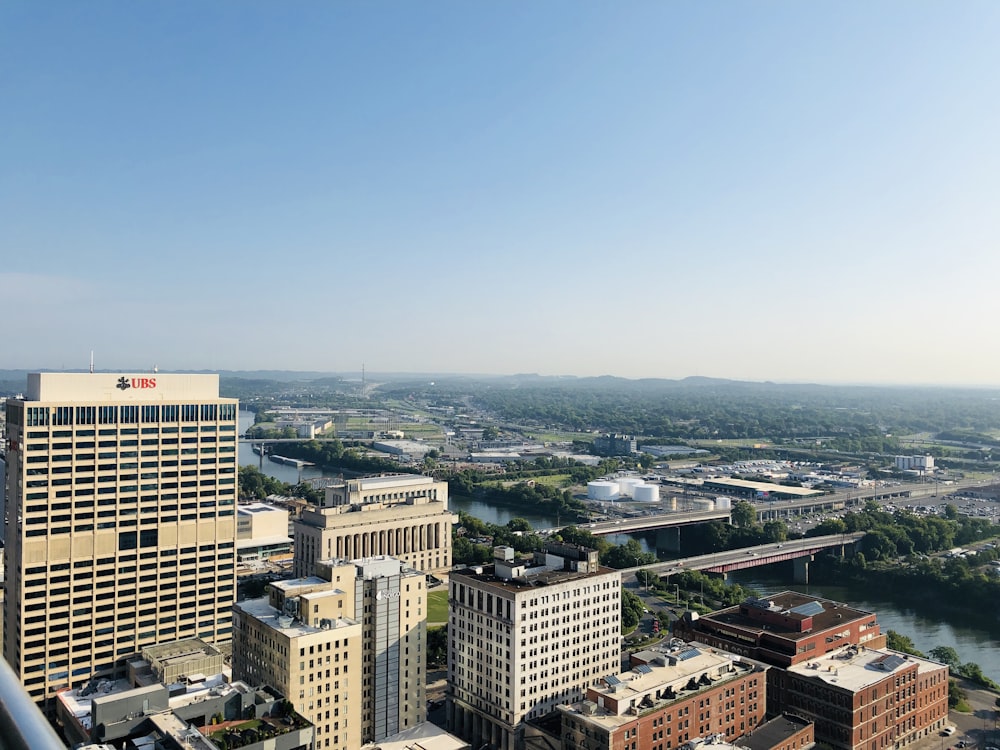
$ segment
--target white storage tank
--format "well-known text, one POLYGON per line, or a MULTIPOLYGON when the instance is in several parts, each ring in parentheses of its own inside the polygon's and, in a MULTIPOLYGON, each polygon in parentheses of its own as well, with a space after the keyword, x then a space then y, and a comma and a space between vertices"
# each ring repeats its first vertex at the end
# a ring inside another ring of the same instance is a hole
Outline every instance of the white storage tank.
POLYGON ((588 482, 587 489, 588 499, 597 500, 605 500, 603 501, 613 500, 617 497, 619 488, 618 482, 602 480, 588 482))
POLYGON ((659 486, 651 484, 636 485, 633 489, 633 496, 636 501, 643 502, 654 502, 660 500, 659 486))
POLYGON ((638 477, 624 477, 619 480, 619 490, 621 495, 625 497, 633 497, 635 487, 643 485, 644 483, 642 479, 638 477))
POLYGON ((667 509, 670 511, 676 511, 678 504, 676 497, 670 497, 667 503, 667 509))
POLYGON ((715 509, 715 501, 710 499, 698 498, 692 499, 692 504, 697 511, 707 511, 715 509))
POLYGON ((715 497, 715 508, 720 510, 727 509, 725 510, 731 509, 732 505, 731 498, 725 497, 715 497))

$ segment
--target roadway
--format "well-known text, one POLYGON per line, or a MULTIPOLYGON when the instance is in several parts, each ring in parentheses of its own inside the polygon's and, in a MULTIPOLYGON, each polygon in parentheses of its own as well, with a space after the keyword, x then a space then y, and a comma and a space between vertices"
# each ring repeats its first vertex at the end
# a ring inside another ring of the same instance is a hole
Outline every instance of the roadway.
MULTIPOLYGON (((696 524, 716 520, 730 521, 730 509, 670 512, 652 515, 589 523, 582 523, 577 526, 586 530, 595 536, 646 531, 674 526, 696 524)), ((536 533, 545 534, 552 533, 560 529, 538 529, 536 533)))
POLYGON ((659 575, 667 575, 685 570, 704 570, 721 573, 779 562, 809 555, 823 550, 852 544, 863 537, 866 532, 830 535, 773 543, 680 559, 636 567, 622 569, 623 576, 633 575, 640 570, 646 570, 659 575))
MULTIPOLYGON (((801 500, 786 500, 764 501, 754 504, 759 522, 791 517, 819 511, 838 511, 862 505, 869 500, 888 502, 900 499, 914 500, 938 495, 941 488, 932 483, 901 485, 861 491, 855 489, 801 500)), ((640 532, 707 522, 715 520, 731 522, 731 508, 699 511, 675 511, 613 520, 579 524, 578 526, 597 536, 640 532)), ((976 480, 967 480, 943 487, 945 494, 984 483, 976 480)), ((544 534, 553 533, 559 529, 540 529, 537 533, 544 534)))

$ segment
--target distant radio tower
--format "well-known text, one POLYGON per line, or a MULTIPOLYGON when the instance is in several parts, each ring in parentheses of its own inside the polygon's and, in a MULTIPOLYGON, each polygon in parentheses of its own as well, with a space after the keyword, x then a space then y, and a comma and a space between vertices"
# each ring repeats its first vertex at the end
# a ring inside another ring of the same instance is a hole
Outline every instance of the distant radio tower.
POLYGON ((93 350, 91 350, 90 357, 90 369, 89 367, 90 374, 94 374, 94 354, 93 350))
POLYGON ((366 399, 366 380, 365 365, 363 362, 362 367, 362 374, 361 397, 366 399))

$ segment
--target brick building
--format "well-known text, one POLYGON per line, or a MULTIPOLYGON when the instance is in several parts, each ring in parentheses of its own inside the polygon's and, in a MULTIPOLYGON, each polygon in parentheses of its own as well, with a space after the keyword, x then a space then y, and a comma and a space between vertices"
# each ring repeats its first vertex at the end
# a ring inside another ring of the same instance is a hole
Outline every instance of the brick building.
POLYGON ((882 750, 902 747, 938 731, 948 722, 948 668, 944 665, 885 649, 877 650, 859 646, 845 646, 820 658, 782 670, 772 670, 768 709, 796 714, 815 723, 817 738, 835 748, 846 750, 882 750))
POLYGON ((588 688, 585 701, 557 707, 562 717, 561 731, 563 750, 669 750, 710 737, 718 741, 731 741, 757 728, 764 721, 766 710, 765 666, 714 651, 683 644, 663 650, 641 652, 632 657, 633 667, 629 672, 604 677, 598 685, 588 688))
POLYGON ((700 617, 690 612, 675 625, 675 634, 680 638, 697 641, 777 666, 786 667, 810 660, 848 644, 879 648, 885 646, 885 636, 881 634, 876 615, 838 603, 787 590, 766 599, 749 599, 741 604, 700 617))

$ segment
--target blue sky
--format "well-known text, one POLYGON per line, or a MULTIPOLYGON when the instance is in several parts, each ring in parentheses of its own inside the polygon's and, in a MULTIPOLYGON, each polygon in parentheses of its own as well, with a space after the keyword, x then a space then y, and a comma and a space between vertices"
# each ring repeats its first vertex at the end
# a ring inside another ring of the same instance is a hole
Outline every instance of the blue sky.
POLYGON ((0 275, 8 314, 0 349, 5 367, 85 367, 92 349, 101 368, 359 370, 405 372, 537 373, 671 378, 698 375, 777 381, 1000 384, 1000 358, 991 333, 1000 317, 1000 43, 1000 5, 994 2, 366 2, 12 2, 0 5, 0 275))

